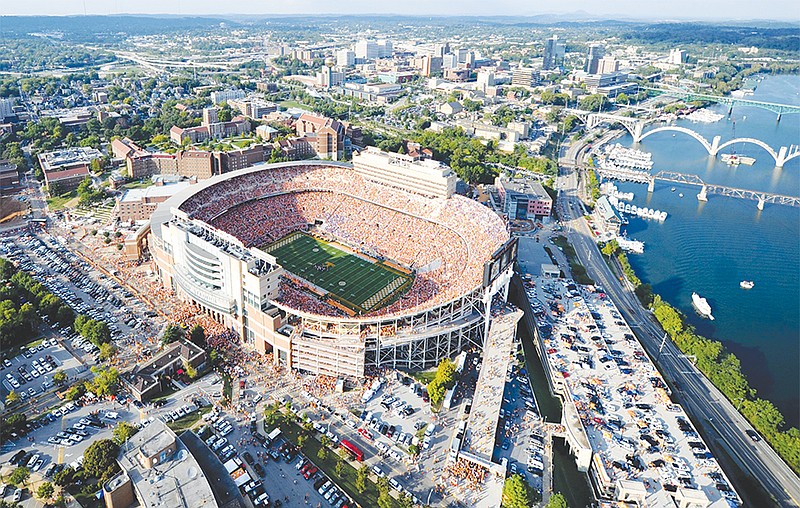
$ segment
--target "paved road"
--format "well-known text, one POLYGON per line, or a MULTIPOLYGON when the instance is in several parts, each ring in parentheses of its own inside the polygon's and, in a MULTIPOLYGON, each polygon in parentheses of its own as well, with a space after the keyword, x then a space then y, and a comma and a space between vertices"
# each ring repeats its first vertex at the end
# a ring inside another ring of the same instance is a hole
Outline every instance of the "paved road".
MULTIPOLYGON (((565 166, 561 171, 561 183, 563 191, 560 196, 563 216, 569 227, 567 231, 569 239, 582 263, 596 282, 601 284, 618 305, 645 348, 656 361, 665 377, 680 386, 680 399, 687 412, 692 415, 696 424, 704 428, 709 435, 716 436, 728 453, 770 493, 780 506, 800 506, 800 480, 764 439, 756 444, 744 432, 752 427, 736 409, 706 377, 701 374, 670 340, 663 342, 663 350, 659 353, 664 333, 649 312, 641 307, 630 288, 623 285, 609 269, 593 240, 593 235, 586 221, 582 218, 583 210, 577 193, 578 181, 575 171, 565 166)), ((568 156, 581 157, 581 148, 577 145, 568 149, 568 156)))

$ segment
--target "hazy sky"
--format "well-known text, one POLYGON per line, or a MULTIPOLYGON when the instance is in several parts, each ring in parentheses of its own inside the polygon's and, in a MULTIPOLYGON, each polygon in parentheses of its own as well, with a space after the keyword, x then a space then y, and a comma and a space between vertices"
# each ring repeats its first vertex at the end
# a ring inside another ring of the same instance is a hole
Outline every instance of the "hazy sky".
POLYGON ((795 0, 536 0, 408 0, 401 1, 349 0, 238 0, 227 2, 215 0, 0 0, 0 14, 13 15, 61 15, 90 14, 171 14, 194 15, 225 14, 346 14, 355 13, 433 15, 521 15, 554 14, 582 11, 600 16, 670 19, 777 19, 800 22, 800 3, 795 0))

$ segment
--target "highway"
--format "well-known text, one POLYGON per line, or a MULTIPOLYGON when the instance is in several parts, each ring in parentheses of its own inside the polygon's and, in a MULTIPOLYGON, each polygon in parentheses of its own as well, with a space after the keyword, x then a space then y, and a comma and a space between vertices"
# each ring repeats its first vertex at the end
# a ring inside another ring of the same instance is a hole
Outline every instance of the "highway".
MULTIPOLYGON (((580 260, 596 283, 602 286, 617 305, 662 373, 677 389, 679 400, 696 425, 704 429, 710 440, 715 440, 747 472, 757 480, 779 506, 800 506, 800 479, 764 439, 756 443, 744 433, 752 427, 733 405, 678 349, 670 339, 664 340, 664 333, 650 312, 641 306, 627 283, 623 284, 610 270, 593 239, 593 234, 583 216, 584 211, 579 194, 579 177, 573 166, 582 159, 585 146, 578 142, 566 150, 565 158, 573 164, 560 165, 558 208, 569 240, 575 249, 580 260)), ((762 501, 753 505, 763 505, 762 501)))

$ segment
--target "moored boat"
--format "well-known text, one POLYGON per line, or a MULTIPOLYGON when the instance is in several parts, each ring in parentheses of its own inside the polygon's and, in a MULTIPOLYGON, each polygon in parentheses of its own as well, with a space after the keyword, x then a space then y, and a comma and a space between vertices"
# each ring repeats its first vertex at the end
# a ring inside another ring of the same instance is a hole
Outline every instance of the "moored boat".
POLYGON ((694 291, 692 294, 692 303, 695 308, 702 316, 706 317, 711 320, 715 320, 712 314, 712 310, 706 299, 701 296, 694 291))

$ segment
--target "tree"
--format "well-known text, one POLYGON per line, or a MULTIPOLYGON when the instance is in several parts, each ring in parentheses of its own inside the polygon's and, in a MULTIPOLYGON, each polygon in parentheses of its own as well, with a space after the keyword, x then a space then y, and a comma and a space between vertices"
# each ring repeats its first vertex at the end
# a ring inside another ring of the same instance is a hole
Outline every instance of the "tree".
POLYGON ((306 444, 307 436, 303 435, 299 435, 297 438, 297 446, 301 449, 303 449, 305 442, 306 444))
POLYGON ((53 497, 55 490, 51 482, 45 482, 40 484, 37 491, 37 496, 41 499, 47 501, 53 497))
POLYGON ((569 508, 565 497, 560 493, 553 494, 550 498, 545 508, 569 508))
POLYGON ((327 448, 323 446, 318 451, 317 456, 320 460, 324 461, 327 457, 328 456, 328 452, 327 448))
POLYGON ((70 485, 74 483, 74 478, 75 470, 71 467, 66 467, 66 468, 58 472, 54 475, 53 480, 58 486, 65 487, 70 485))
POLYGON ((104 361, 113 358, 117 353, 117 348, 111 343, 102 343, 99 347, 99 358, 104 361))
POLYGON ((86 392, 86 387, 84 382, 80 381, 75 384, 69 388, 65 395, 65 399, 69 401, 75 401, 81 398, 86 392))
POLYGON ((182 338, 184 333, 182 328, 175 324, 169 324, 165 329, 162 336, 162 344, 166 345, 176 341, 182 338))
POLYGON ((335 467, 334 465, 334 470, 337 477, 341 478, 344 471, 344 462, 341 457, 339 457, 336 462, 335 467))
POLYGON ((104 482, 111 478, 119 469, 116 459, 119 449, 119 445, 113 441, 108 439, 103 439, 94 442, 87 448, 84 454, 84 469, 91 476, 104 482))
POLYGON ((198 374, 197 369, 192 366, 188 361, 184 360, 183 363, 183 368, 186 374, 190 379, 194 379, 196 378, 198 374))
POLYGON ((456 371, 455 364, 448 358, 443 358, 437 368, 436 376, 447 389, 451 388, 455 385, 456 379, 456 371))
POLYGON ((392 499, 387 489, 380 492, 377 502, 378 502, 379 508, 392 508, 393 504, 392 499))
POLYGON ((528 508, 531 504, 530 496, 527 485, 520 475, 514 474, 506 479, 504 484, 502 496, 502 506, 508 508, 528 508))
POLYGON ((189 335, 189 340, 193 343, 200 347, 205 348, 207 344, 206 343, 206 339, 205 332, 202 326, 198 324, 191 328, 189 335))
POLYGON ((6 405, 11 405, 15 404, 21 400, 21 399, 19 395, 16 391, 13 390, 9 392, 10 393, 6 396, 5 401, 6 405))
POLYGON ((439 407, 443 402, 446 389, 439 381, 436 377, 428 383, 427 388, 428 393, 430 402, 432 407, 439 407))
POLYGON ((367 465, 363 465, 357 470, 357 474, 355 482, 355 486, 359 493, 365 492, 367 485, 367 481, 369 474, 369 469, 367 465))
POLYGON ((113 431, 113 439, 117 444, 121 445, 127 441, 131 437, 137 433, 140 430, 135 426, 123 421, 117 424, 113 431))
POLYGON ((327 448, 331 446, 332 442, 331 439, 326 436, 322 436, 320 440, 321 443, 323 447, 327 448))
POLYGON ((112 395, 116 393, 119 380, 119 372, 116 368, 110 367, 108 368, 95 366, 91 368, 92 373, 95 375, 91 385, 93 392, 99 397, 103 397, 108 395, 112 395))
POLYGON ((413 508, 415 505, 413 501, 413 499, 410 494, 406 493, 402 493, 399 498, 399 504, 401 508, 413 508))
POLYGON ((612 239, 603 246, 601 252, 608 257, 613 256, 619 249, 619 245, 616 239, 612 239))
POLYGON ((16 486, 24 485, 30 477, 30 472, 27 467, 17 467, 11 474, 8 478, 8 482, 13 485, 16 486))

